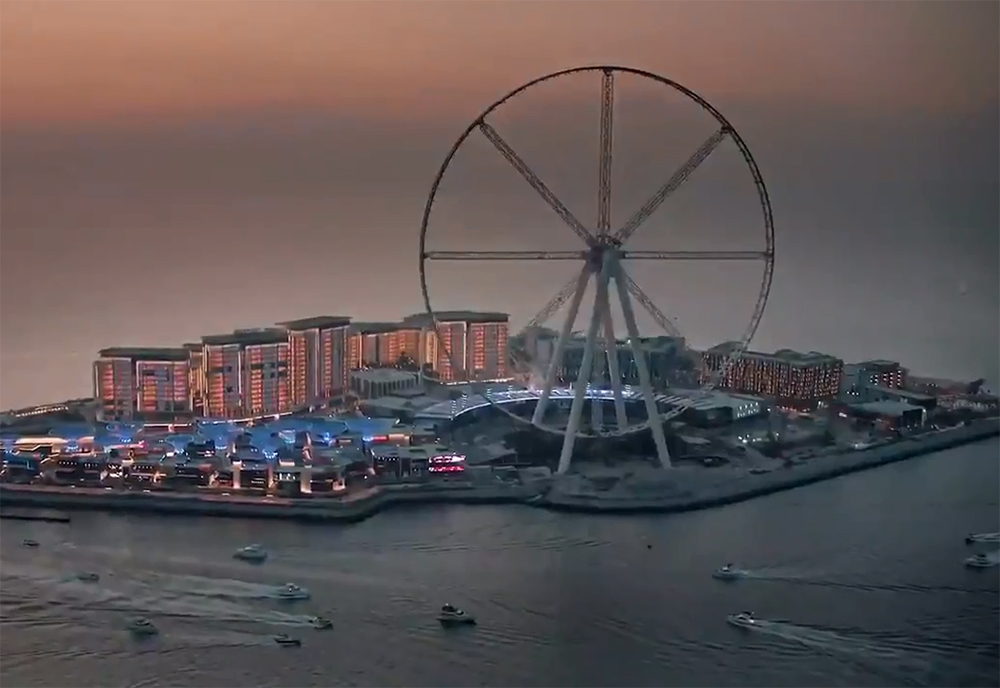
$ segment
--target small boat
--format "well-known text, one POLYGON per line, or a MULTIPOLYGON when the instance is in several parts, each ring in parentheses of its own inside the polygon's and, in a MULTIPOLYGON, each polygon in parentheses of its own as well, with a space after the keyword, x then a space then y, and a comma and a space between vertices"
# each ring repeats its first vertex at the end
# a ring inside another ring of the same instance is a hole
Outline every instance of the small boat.
POLYGON ((738 614, 727 616, 727 622, 735 626, 743 628, 752 628, 758 626, 759 622, 756 620, 751 612, 743 612, 738 614))
POLYGON ((309 622, 312 627, 318 630, 325 630, 330 629, 334 626, 330 619, 324 617, 314 616, 315 617, 310 617, 309 622))
POLYGON ((276 594, 279 599, 292 601, 297 600, 307 600, 311 597, 309 591, 292 583, 286 583, 284 586, 280 587, 276 594))
POLYGON ((449 604, 444 604, 438 616, 439 622, 444 626, 476 625, 475 618, 461 610, 449 604))
POLYGON ((990 533, 971 533, 965 537, 966 544, 983 543, 996 543, 1000 542, 1000 532, 994 532, 990 533))
POLYGON ((35 540, 31 539, 24 539, 22 542, 22 546, 30 548, 35 548, 39 547, 39 542, 35 540))
POLYGON ((730 563, 714 571, 712 575, 714 578, 722 580, 737 580, 747 577, 748 571, 734 567, 734 565, 730 563))
POLYGON ((285 647, 297 647, 301 646, 301 640, 297 638, 294 638, 286 634, 280 634, 273 636, 273 640, 280 646, 285 647))
POLYGON ((77 574, 76 578, 80 581, 85 582, 98 582, 100 578, 99 574, 92 572, 82 572, 77 574))
POLYGON ((159 632, 157 628, 147 619, 143 618, 136 618, 129 623, 128 630, 135 635, 140 636, 148 636, 157 635, 159 632))
POLYGON ((263 563, 268 557, 268 553, 260 544, 252 544, 241 548, 234 553, 233 557, 245 561, 255 563, 263 563))
POLYGON ((998 565, 998 561, 985 554, 981 553, 967 558, 964 562, 965 566, 971 568, 981 568, 979 569, 991 568, 998 565))

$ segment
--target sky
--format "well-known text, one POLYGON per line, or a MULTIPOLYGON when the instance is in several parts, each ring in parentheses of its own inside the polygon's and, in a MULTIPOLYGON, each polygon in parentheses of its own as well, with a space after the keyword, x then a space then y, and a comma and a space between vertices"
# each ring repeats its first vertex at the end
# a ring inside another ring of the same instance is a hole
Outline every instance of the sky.
MULTIPOLYGON (((527 80, 568 67, 612 63, 652 71, 689 87, 715 106, 741 134, 760 169, 773 207, 775 248, 774 286, 751 348, 821 350, 850 360, 897 359, 918 374, 998 380, 1000 340, 1000 5, 993 2, 421 2, 3 0, 0 4, 0 409, 90 394, 92 361, 100 347, 123 345, 170 346, 211 334, 325 313, 381 321, 421 310, 418 245, 422 214, 434 176, 457 137, 489 105, 527 80)), ((467 139, 443 179, 426 232, 433 250, 577 249, 579 242, 478 132, 467 139)), ((588 73, 539 85, 490 114, 491 123, 585 224, 596 223, 600 78, 588 73)), ((621 75, 616 81, 613 222, 620 226, 718 126, 706 113, 665 86, 621 75)), ((748 168, 734 145, 727 141, 636 234, 633 249, 760 249, 764 240, 763 214, 748 168)), ((738 337, 750 318, 763 275, 760 264, 640 263, 629 272, 696 347, 738 337)), ((431 264, 426 274, 433 307, 507 311, 515 328, 526 323, 573 274, 573 263, 431 264)), ((657 333, 649 317, 640 316, 640 329, 657 333)))

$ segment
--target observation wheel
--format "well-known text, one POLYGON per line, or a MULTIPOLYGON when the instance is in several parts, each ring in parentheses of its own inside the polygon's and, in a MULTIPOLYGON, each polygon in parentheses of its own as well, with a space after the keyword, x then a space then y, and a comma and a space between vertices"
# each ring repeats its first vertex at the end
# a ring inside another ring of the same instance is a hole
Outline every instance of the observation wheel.
MULTIPOLYGON (((483 392, 485 400, 517 421, 563 437, 558 472, 567 472, 577 437, 618 437, 650 429, 662 467, 672 467, 664 433, 664 423, 698 401, 698 392, 667 408, 660 408, 652 386, 648 360, 636 322, 636 301, 668 335, 681 336, 677 328, 625 269, 633 261, 657 262, 665 267, 677 261, 721 262, 752 261, 761 265, 761 279, 755 305, 741 336, 732 344, 722 365, 701 382, 700 395, 708 393, 746 350, 762 318, 772 282, 774 262, 773 222, 769 198, 763 179, 747 145, 730 122, 704 98, 675 81, 647 71, 619 66, 587 66, 560 71, 532 80, 500 98, 468 125, 449 151, 436 176, 427 199, 420 230, 420 275, 424 304, 436 331, 438 344, 455 371, 464 367, 446 344, 428 289, 428 266, 439 261, 477 261, 502 265, 510 261, 536 261, 544 271, 546 261, 575 261, 580 265, 573 278, 540 309, 521 331, 522 335, 550 320, 567 302, 569 306, 552 354, 543 372, 536 406, 530 419, 508 410, 497 393, 483 392), (567 249, 558 251, 456 251, 428 250, 428 233, 439 188, 461 147, 474 135, 483 136, 565 224, 567 249), (590 74, 601 80, 593 86, 595 95, 600 94, 597 217, 590 223, 582 221, 550 189, 489 121, 494 113, 526 91, 541 84, 577 74, 590 74), (611 226, 612 176, 616 75, 636 77, 682 95, 715 121, 715 132, 699 144, 692 143, 693 152, 621 226, 611 226), (764 229, 758 250, 631 250, 628 243, 650 218, 720 146, 734 143, 753 185, 764 229), (572 401, 565 424, 545 420, 586 290, 593 280, 594 300, 588 316, 582 359, 576 380, 572 384, 572 401), (626 337, 638 376, 638 389, 624 385, 619 368, 618 345, 611 312, 612 298, 620 303, 626 337), (608 428, 603 419, 602 396, 613 402, 615 424, 608 428), (592 397, 590 431, 580 426, 588 397, 592 397), (645 412, 643 419, 631 419, 625 404, 636 406, 641 402, 645 412)), ((513 365, 524 365, 524 352, 511 349, 513 365)))

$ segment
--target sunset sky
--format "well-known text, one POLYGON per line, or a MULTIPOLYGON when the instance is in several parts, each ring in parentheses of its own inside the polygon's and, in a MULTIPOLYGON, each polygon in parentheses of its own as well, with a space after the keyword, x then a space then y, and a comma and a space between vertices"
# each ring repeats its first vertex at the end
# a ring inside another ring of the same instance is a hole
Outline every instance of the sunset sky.
MULTIPOLYGON (((116 345, 173 345, 209 334, 318 314, 343 314, 366 320, 393 319, 421 309, 417 247, 421 216, 432 179, 456 136, 490 103, 527 80, 566 67, 611 63, 651 70, 686 85, 715 105, 741 132, 762 171, 774 209, 777 256, 773 291, 753 348, 817 349, 851 359, 896 358, 919 373, 999 379, 1000 203, 1000 5, 994 2, 420 2, 2 0, 0 15, 0 408, 90 394, 90 363, 100 347, 116 345)), ((575 248, 574 237, 481 137, 471 141, 448 175, 428 231, 431 249, 575 248)), ((579 77, 543 86, 495 114, 493 124, 577 214, 594 221, 600 79, 579 77)), ((712 120, 664 89, 622 79, 617 83, 615 217, 619 224, 712 132, 712 120)), ((641 249, 759 248, 763 237, 751 179, 734 148, 720 149, 636 236, 641 249)), ((697 346, 739 336, 752 310, 760 271, 724 265, 639 265, 632 275, 697 346)), ((429 278, 434 306, 510 311, 515 327, 531 317, 572 273, 572 265, 436 265, 429 278)))

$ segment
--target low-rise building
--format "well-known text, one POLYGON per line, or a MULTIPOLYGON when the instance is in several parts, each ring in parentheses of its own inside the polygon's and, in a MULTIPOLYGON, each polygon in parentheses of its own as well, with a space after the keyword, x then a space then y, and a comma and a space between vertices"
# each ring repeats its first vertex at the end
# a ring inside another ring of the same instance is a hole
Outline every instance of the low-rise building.
POLYGON ((841 413, 852 419, 886 429, 900 430, 922 426, 926 420, 927 413, 923 408, 899 401, 890 401, 886 400, 847 405, 841 409, 841 413))
POLYGON ((680 418, 691 425, 709 427, 724 425, 763 415, 768 409, 766 402, 758 397, 747 395, 722 392, 717 390, 708 391, 694 390, 661 397, 657 400, 659 406, 667 408, 683 407, 685 410, 680 414, 680 418))
POLYGON ((417 390, 421 387, 420 375, 417 373, 393 369, 371 369, 354 371, 350 374, 351 388, 361 399, 369 399, 388 396, 400 391, 417 390))

